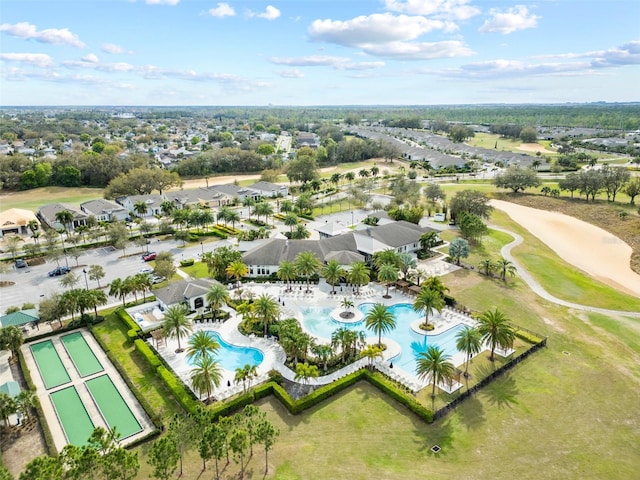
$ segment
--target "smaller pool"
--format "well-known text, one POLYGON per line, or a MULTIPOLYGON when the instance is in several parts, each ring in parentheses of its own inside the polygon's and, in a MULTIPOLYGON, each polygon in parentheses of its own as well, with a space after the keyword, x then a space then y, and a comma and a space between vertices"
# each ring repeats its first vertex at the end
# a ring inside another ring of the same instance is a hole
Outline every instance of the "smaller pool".
MULTIPOLYGON (((239 346, 230 344, 223 340, 217 332, 211 331, 205 331, 208 335, 219 343, 220 348, 213 358, 218 361, 223 369, 234 372, 236 368, 241 368, 248 364, 258 366, 263 362, 264 358, 263 352, 256 348, 239 346)), ((193 361, 188 360, 189 366, 193 366, 193 361)))

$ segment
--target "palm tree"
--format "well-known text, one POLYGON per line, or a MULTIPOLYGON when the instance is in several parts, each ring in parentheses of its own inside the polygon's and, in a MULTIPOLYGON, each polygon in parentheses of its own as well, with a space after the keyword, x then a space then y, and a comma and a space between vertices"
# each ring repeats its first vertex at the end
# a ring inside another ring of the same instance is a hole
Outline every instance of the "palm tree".
POLYGON ((320 273, 321 276, 324 277, 328 284, 332 285, 332 289, 331 293, 335 295, 335 286, 340 283, 341 279, 346 275, 346 272, 339 262, 335 260, 330 260, 322 269, 320 273))
POLYGON ((306 292, 310 291, 309 283, 310 277, 316 274, 321 267, 321 263, 313 252, 309 251, 301 252, 295 257, 294 263, 297 274, 306 278, 306 292))
POLYGON ((134 213, 140 217, 142 217, 147 213, 148 209, 148 208, 147 204, 143 201, 137 201, 133 206, 134 213))
POLYGON ((246 264, 239 260, 237 260, 232 262, 226 267, 225 272, 227 276, 233 278, 237 284, 242 278, 248 274, 249 270, 246 264))
POLYGON ((97 289, 99 290, 84 290, 88 293, 87 303, 89 308, 93 308, 95 317, 97 320, 98 314, 97 307, 106 305, 108 301, 107 295, 105 294, 103 290, 97 289))
POLYGON ((287 212, 283 221, 284 225, 290 227, 290 233, 294 232, 293 231, 293 227, 297 225, 298 223, 298 217, 295 213, 291 212, 287 212))
POLYGON ((291 291, 291 286, 290 282, 296 279, 297 277, 296 269, 294 263, 289 261, 283 261, 279 266, 277 274, 278 279, 287 283, 287 291, 291 291))
POLYGON ((400 263, 399 267, 405 278, 407 275, 409 270, 417 268, 418 264, 416 258, 408 252, 404 252, 399 254, 400 263))
POLYGON ((313 354, 316 355, 323 364, 323 368, 326 373, 328 366, 328 361, 331 357, 333 353, 333 349, 331 345, 325 344, 314 344, 311 349, 313 354))
POLYGON ((420 245, 422 249, 426 252, 431 253, 431 249, 435 247, 438 243, 438 233, 434 231, 430 231, 422 234, 419 240, 420 245))
POLYGON ((361 351, 360 356, 362 358, 368 358, 369 369, 373 367, 373 363, 376 358, 382 358, 382 350, 379 346, 369 345, 361 351))
POLYGON ((366 284, 370 282, 370 276, 369 269, 365 262, 356 262, 352 264, 350 269, 347 275, 347 281, 351 284, 356 286, 357 293, 359 293, 359 287, 366 284))
POLYGON ((162 212, 164 216, 168 217, 172 215, 172 214, 175 210, 175 205, 172 201, 168 200, 166 200, 161 203, 160 207, 162 212))
POLYGON ((398 267, 392 264, 384 264, 379 267, 378 274, 378 280, 384 282, 386 285, 386 292, 383 298, 390 298, 389 292, 389 288, 392 282, 398 281, 399 272, 398 267))
POLYGON ((486 258, 480 261, 480 269, 484 272, 485 276, 489 276, 491 272, 492 272, 494 268, 494 264, 493 262, 490 258, 486 258))
POLYGON ((435 276, 429 276, 423 284, 423 288, 428 288, 434 291, 440 295, 440 296, 444 297, 445 293, 449 291, 449 288, 444 285, 439 277, 435 276))
POLYGON ((179 353, 183 351, 180 345, 181 338, 185 337, 190 333, 192 329, 190 320, 187 317, 187 308, 183 305, 179 304, 170 306, 165 312, 162 326, 164 333, 167 338, 177 338, 178 346, 175 353, 179 353))
POLYGON ((437 383, 447 382, 451 382, 455 374, 455 366, 449 361, 450 356, 445 354, 437 345, 429 345, 426 351, 418 353, 416 361, 417 365, 416 372, 419 378, 424 379, 431 378, 432 386, 432 402, 435 402, 435 388, 437 383))
POLYGON ((72 223, 74 219, 74 215, 71 211, 64 209, 66 210, 62 210, 55 213, 55 219, 59 222, 64 226, 65 230, 68 230, 72 223))
POLYGON ((501 312, 497 308, 493 311, 487 311, 482 314, 478 320, 478 329, 483 341, 489 343, 491 348, 490 361, 494 361, 494 356, 495 348, 499 346, 504 349, 512 347, 515 339, 515 332, 509 323, 509 319, 501 312))
POLYGON ((341 359, 343 363, 346 358, 354 352, 358 336, 357 332, 346 327, 342 327, 332 332, 331 345, 335 347, 339 347, 341 351, 341 359))
POLYGON ((456 334, 456 346, 457 350, 466 354, 465 371, 463 376, 468 377, 468 370, 469 362, 472 356, 480 352, 482 345, 482 339, 480 333, 476 328, 466 326, 456 334))
POLYGON ((215 282, 211 287, 207 293, 205 298, 208 304, 212 311, 214 321, 217 320, 217 313, 223 305, 229 301, 229 294, 227 288, 223 285, 217 282, 215 282))
POLYGON ((211 335, 205 331, 198 331, 189 338, 187 350, 186 351, 188 359, 196 362, 206 356, 214 355, 220 348, 219 342, 211 335))
POLYGON ((226 221, 230 222, 232 223, 232 227, 235 228, 235 224, 241 220, 240 215, 237 210, 230 210, 228 214, 227 213, 226 221))
POLYGON ((316 365, 310 365, 306 362, 296 364, 296 373, 294 379, 297 380, 301 380, 303 384, 308 383, 311 378, 317 378, 319 375, 318 369, 316 365))
POLYGON ((389 264, 394 265, 400 268, 401 264, 400 254, 393 249, 389 249, 391 248, 374 253, 373 258, 373 263, 376 268, 380 268, 383 264, 389 264))
POLYGON ((246 392, 247 388, 247 381, 251 387, 251 379, 258 376, 257 371, 257 365, 245 364, 244 367, 236 367, 235 372, 234 382, 238 383, 242 382, 243 386, 243 392, 246 392))
POLYGON ((254 208, 254 212, 259 220, 261 216, 265 216, 265 223, 268 223, 268 217, 273 214, 273 207, 268 203, 264 201, 255 204, 254 208))
POLYGON ((370 309, 365 318, 365 326, 378 334, 378 347, 382 348, 381 339, 382 333, 386 333, 392 330, 396 327, 396 320, 391 311, 385 305, 377 303, 370 309))
POLYGON ((311 234, 304 224, 300 224, 296 225, 296 227, 294 231, 289 235, 291 235, 291 239, 303 240, 310 237, 311 234))
POLYGON ((251 207, 255 205, 255 201, 252 197, 248 196, 244 198, 242 202, 243 206, 248 207, 248 218, 251 219, 251 207))
POLYGON ((207 393, 207 403, 209 402, 213 388, 219 386, 222 378, 222 370, 218 361, 207 355, 199 358, 195 363, 195 367, 191 372, 191 381, 193 388, 201 394, 205 392, 207 393))
POLYGON ((274 297, 264 294, 253 302, 252 309, 255 315, 262 320, 264 327, 264 336, 266 337, 268 331, 268 327, 277 320, 280 314, 279 304, 274 297))
POLYGON ((295 207, 294 203, 290 200, 282 200, 284 201, 280 202, 279 211, 281 213, 289 213, 294 211, 295 207))
POLYGON ((511 261, 504 258, 500 258, 500 259, 496 261, 495 265, 496 269, 500 272, 500 276, 502 280, 506 282, 506 278, 507 274, 512 277, 515 276, 517 270, 515 266, 511 261))
POLYGON ((35 408, 37 401, 38 403, 36 392, 33 390, 22 390, 15 398, 17 405, 18 409, 23 415, 25 420, 28 420, 30 418, 31 410, 35 408))
POLYGON ((120 278, 116 278, 110 282, 109 287, 110 285, 109 295, 114 296, 121 299, 123 303, 123 306, 125 306, 125 298, 129 292, 126 286, 124 281, 120 278))
POLYGON ((419 312, 423 311, 425 314, 425 325, 429 326, 429 315, 435 311, 441 312, 444 307, 444 301, 441 295, 427 286, 423 286, 414 301, 413 306, 414 311, 419 312))

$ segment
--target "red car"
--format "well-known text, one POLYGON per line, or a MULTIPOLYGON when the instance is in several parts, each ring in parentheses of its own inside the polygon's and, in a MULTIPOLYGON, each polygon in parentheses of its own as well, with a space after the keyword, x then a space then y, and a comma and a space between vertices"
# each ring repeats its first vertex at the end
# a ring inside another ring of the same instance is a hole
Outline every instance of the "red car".
POLYGON ((156 252, 150 252, 142 256, 142 259, 146 262, 151 261, 156 259, 156 252))

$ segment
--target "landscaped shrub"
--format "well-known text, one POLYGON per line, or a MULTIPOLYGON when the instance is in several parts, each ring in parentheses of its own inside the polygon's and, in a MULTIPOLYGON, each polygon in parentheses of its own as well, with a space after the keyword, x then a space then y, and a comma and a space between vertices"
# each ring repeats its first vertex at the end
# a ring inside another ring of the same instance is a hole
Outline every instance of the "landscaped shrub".
POLYGON ((520 339, 532 344, 536 344, 541 342, 543 339, 536 336, 526 331, 516 329, 515 332, 516 337, 520 338, 520 339))
POLYGON ((187 413, 193 414, 197 413, 199 403, 172 372, 162 365, 157 368, 158 375, 180 404, 187 413))
POLYGON ((392 398, 405 406, 414 413, 428 423, 433 422, 434 418, 433 412, 422 405, 406 392, 400 389, 393 383, 386 379, 382 374, 375 372, 364 371, 366 380, 370 382, 374 386, 392 398))
POLYGON ((311 393, 299 399, 293 403, 293 408, 291 409, 291 413, 297 414, 320 403, 325 400, 351 386, 361 380, 365 371, 361 369, 357 371, 318 389, 311 393))
POLYGON ((158 357, 144 340, 140 339, 135 339, 134 344, 139 353, 145 357, 145 358, 153 368, 155 370, 163 364, 158 357))
POLYGON ((132 341, 133 341, 139 337, 139 335, 138 335, 140 332, 134 329, 131 329, 127 331, 127 336, 131 342, 132 341))
POLYGON ((117 315, 116 316, 121 320, 128 329, 136 330, 137 332, 141 332, 141 328, 139 324, 135 322, 135 321, 121 306, 113 312, 117 315))

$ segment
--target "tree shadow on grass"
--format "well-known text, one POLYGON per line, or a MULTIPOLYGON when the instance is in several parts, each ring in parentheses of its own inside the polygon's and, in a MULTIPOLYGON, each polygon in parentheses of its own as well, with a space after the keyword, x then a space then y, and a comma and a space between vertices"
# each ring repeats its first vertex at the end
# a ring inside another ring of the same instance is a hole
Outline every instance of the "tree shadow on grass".
POLYGON ((484 424, 485 420, 484 412, 482 404, 475 395, 471 395, 461 402, 455 411, 459 418, 461 423, 466 426, 467 430, 475 430, 479 428, 484 424))
POLYGON ((416 428, 415 433, 416 438, 420 439, 419 450, 426 456, 430 457, 446 455, 447 451, 451 450, 453 444, 454 436, 453 438, 454 429, 451 423, 451 419, 443 418, 427 426, 426 432, 423 424, 421 424, 422 428, 416 428), (436 444, 441 449, 436 453, 430 449, 436 444))
POLYGON ((517 398, 519 391, 515 379, 509 374, 504 374, 504 375, 496 379, 481 390, 481 394, 487 399, 490 404, 501 408, 506 406, 510 407, 514 404, 518 403, 517 398))

